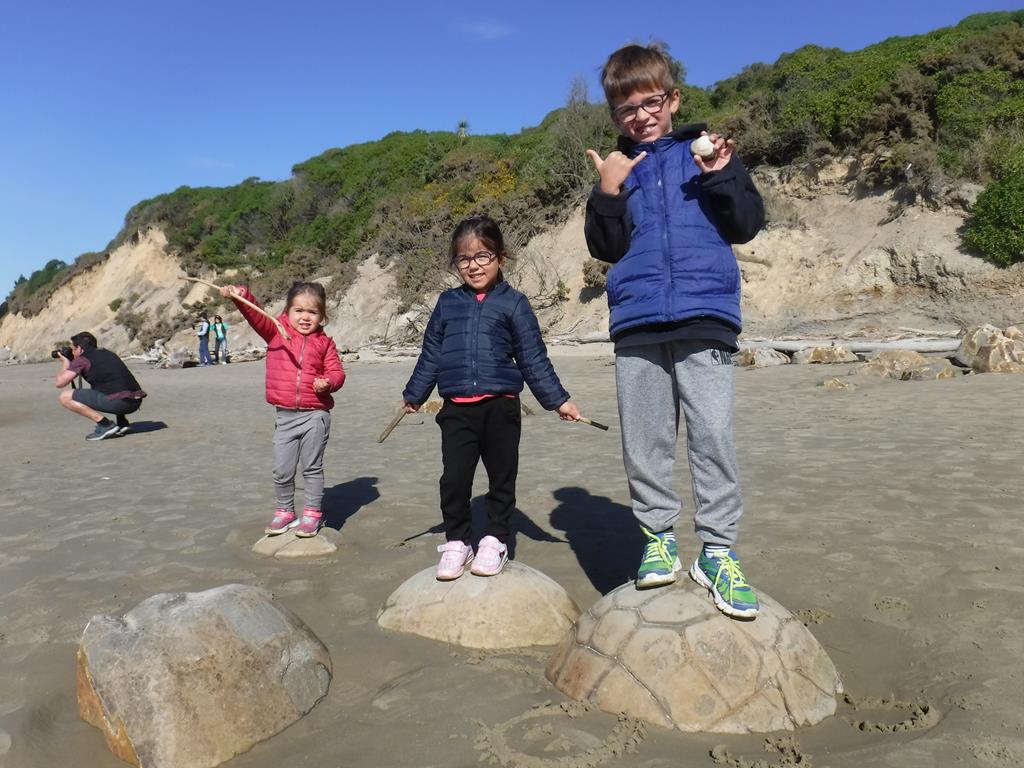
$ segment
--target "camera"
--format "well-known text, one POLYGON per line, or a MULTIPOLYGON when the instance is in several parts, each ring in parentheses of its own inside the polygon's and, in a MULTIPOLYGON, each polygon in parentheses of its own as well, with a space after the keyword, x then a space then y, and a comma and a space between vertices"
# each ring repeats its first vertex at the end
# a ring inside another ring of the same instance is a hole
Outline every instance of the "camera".
POLYGON ((61 347, 60 349, 51 351, 51 359, 58 359, 59 356, 62 356, 69 360, 73 359, 73 355, 72 351, 70 347, 61 347))

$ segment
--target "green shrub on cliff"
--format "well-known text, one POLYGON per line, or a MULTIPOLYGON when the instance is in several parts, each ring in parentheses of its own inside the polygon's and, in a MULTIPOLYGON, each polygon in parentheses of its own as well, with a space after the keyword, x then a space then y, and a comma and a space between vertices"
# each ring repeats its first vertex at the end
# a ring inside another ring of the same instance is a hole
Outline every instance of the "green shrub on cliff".
POLYGON ((968 246, 977 250, 994 263, 1005 266, 1024 261, 1024 173, 1017 173, 989 185, 978 198, 973 207, 963 240, 968 246))

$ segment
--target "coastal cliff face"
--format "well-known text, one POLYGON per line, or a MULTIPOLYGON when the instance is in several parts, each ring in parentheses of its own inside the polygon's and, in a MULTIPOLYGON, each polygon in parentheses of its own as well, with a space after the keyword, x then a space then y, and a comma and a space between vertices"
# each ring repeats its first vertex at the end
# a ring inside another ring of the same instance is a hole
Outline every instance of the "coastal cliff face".
MULTIPOLYGON (((950 331, 987 321, 1001 327, 1024 322, 1024 264, 1000 269, 963 251, 960 235, 973 192, 965 188, 938 208, 911 206, 895 217, 889 194, 858 197, 853 186, 853 160, 846 159, 814 167, 778 169, 756 175, 769 212, 770 223, 752 242, 735 248, 742 270, 745 337, 858 335, 876 337, 911 330, 950 331)), ((196 346, 187 307, 209 295, 208 288, 183 282, 185 274, 174 254, 165 252, 166 239, 159 229, 150 229, 112 252, 107 260, 58 288, 44 310, 32 318, 9 314, 0 321, 0 347, 9 347, 16 361, 46 358, 55 345, 81 329, 94 332, 103 346, 124 354, 143 351, 141 341, 128 332, 117 299, 146 324, 178 329, 164 337, 168 350, 196 346)), ((577 209, 565 222, 533 239, 514 255, 506 270, 510 282, 530 296, 546 334, 581 336, 607 331, 607 309, 604 291, 585 284, 584 268, 590 259, 583 237, 583 212, 577 209)), ((409 311, 400 312, 395 277, 385 258, 377 254, 360 264, 346 292, 329 306, 331 321, 327 328, 342 349, 354 349, 373 343, 416 343, 437 294, 427 294, 409 311)), ((235 311, 222 313, 231 326, 230 340, 233 350, 261 342, 235 311)), ((281 311, 282 300, 266 301, 271 311, 281 311)), ((210 275, 209 279, 230 283, 231 275, 210 275)))

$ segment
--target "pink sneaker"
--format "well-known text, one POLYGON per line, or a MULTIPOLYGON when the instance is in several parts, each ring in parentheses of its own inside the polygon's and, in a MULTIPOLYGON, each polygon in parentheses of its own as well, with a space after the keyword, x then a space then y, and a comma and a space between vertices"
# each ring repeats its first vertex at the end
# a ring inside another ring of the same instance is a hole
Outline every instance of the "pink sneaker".
POLYGON ((322 513, 318 510, 309 508, 305 508, 295 531, 295 536, 306 538, 316 536, 322 524, 322 513))
POLYGON ((507 546, 496 538, 488 535, 483 538, 478 545, 476 558, 471 569, 471 573, 478 576, 494 576, 501 572, 507 560, 507 546))
POLYGON ((281 508, 276 509, 272 519, 265 529, 265 534, 270 536, 281 534, 299 524, 294 511, 281 508))
POLYGON ((437 568, 436 579, 440 581, 449 581, 459 578, 463 573, 466 566, 474 560, 474 554, 471 546, 461 541, 450 541, 437 547, 441 554, 441 558, 437 568))

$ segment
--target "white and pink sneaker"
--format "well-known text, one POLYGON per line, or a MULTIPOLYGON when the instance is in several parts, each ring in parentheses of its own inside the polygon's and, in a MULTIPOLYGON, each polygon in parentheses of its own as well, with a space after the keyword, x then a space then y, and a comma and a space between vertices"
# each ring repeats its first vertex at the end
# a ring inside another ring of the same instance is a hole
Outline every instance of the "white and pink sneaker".
POLYGON ((450 541, 437 547, 441 554, 441 558, 437 568, 436 579, 440 581, 450 581, 458 578, 463 574, 466 565, 470 564, 474 559, 474 554, 471 546, 461 541, 450 541))
POLYGON ((501 572, 507 560, 507 546, 493 536, 487 535, 481 540, 478 546, 476 556, 471 569, 471 573, 478 576, 494 576, 501 572))

